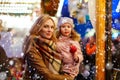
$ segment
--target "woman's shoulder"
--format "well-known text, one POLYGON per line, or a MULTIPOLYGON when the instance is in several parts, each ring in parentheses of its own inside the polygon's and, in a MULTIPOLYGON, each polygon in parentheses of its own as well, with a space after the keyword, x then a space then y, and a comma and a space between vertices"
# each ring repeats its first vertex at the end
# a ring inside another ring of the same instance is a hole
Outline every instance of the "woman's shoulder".
POLYGON ((37 41, 39 41, 34 37, 36 36, 26 36, 24 40, 23 47, 23 51, 25 54, 27 50, 28 51, 30 48, 37 47, 38 47, 37 41))
POLYGON ((33 43, 37 43, 39 41, 38 37, 34 35, 29 35, 31 36, 27 36, 25 37, 26 43, 27 41, 33 43))

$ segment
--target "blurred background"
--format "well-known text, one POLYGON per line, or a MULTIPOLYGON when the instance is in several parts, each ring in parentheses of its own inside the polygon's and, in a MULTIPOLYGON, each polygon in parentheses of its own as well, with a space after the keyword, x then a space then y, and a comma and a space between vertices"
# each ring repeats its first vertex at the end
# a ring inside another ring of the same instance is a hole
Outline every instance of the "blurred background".
MULTIPOLYGON (((22 80, 21 76, 24 71, 24 65, 25 67, 22 57, 23 59, 24 54, 22 51, 22 44, 26 35, 29 34, 29 30, 36 19, 42 14, 46 14, 46 13, 52 16, 55 20, 60 17, 63 16, 71 17, 74 21, 75 26, 75 30, 81 35, 81 39, 83 40, 85 46, 87 39, 95 35, 95 21, 96 23, 95 16, 96 16, 95 11, 95 0, 0 0, 0 36, 1 34, 0 40, 0 44, 4 49, 9 60, 8 59, 9 65, 9 67, 13 76, 15 77, 15 80, 22 80), (17 76, 20 79, 16 79, 17 76), (17 73, 18 71, 18 75, 17 73), (19 73, 20 72, 22 73, 19 73)), ((116 40, 116 39, 120 33, 120 0, 112 0, 112 22, 111 20, 112 26, 112 39, 113 41, 116 40)), ((3 79, 4 76, 0 77, 1 78, 3 79)))

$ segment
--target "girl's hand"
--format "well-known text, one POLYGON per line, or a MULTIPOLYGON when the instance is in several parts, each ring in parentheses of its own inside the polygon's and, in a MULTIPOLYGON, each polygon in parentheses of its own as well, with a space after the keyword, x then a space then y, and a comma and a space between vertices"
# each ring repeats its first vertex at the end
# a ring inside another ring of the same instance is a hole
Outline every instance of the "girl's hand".
POLYGON ((74 56, 74 54, 77 50, 76 46, 72 45, 70 47, 70 51, 74 56))

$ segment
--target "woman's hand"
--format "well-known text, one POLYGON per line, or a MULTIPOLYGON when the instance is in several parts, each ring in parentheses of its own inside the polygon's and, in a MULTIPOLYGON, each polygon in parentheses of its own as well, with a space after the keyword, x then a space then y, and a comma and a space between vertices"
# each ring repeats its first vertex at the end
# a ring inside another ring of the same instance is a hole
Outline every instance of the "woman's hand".
POLYGON ((74 61, 77 62, 79 61, 79 58, 77 52, 75 52, 73 56, 74 61))

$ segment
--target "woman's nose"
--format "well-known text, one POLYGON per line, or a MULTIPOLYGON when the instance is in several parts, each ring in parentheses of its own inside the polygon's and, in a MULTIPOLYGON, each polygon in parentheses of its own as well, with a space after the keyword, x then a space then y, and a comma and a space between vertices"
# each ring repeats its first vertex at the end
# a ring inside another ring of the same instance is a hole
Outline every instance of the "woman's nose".
POLYGON ((51 28, 48 28, 48 31, 51 32, 53 31, 53 28, 49 27, 51 28))

